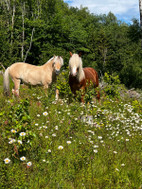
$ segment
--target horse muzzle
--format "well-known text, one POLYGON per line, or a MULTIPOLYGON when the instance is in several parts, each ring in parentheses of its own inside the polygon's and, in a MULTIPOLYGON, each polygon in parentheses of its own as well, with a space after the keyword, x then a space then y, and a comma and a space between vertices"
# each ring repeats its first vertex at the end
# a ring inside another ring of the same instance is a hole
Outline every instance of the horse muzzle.
POLYGON ((77 69, 75 68, 73 68, 71 72, 71 74, 74 78, 77 74, 77 69))
POLYGON ((58 75, 60 72, 60 70, 56 70, 55 73, 58 75))

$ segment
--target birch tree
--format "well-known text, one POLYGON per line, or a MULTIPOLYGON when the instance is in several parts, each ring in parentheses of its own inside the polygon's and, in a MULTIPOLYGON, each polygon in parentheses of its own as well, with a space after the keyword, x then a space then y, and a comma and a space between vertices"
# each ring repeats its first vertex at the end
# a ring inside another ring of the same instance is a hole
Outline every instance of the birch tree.
POLYGON ((24 56, 24 47, 25 33, 25 28, 24 24, 25 20, 24 22, 25 10, 25 1, 22 5, 22 40, 21 53, 21 57, 23 62, 24 56))
POLYGON ((32 30, 32 31, 30 43, 29 47, 27 51, 23 62, 26 62, 27 57, 29 52, 30 52, 32 45, 33 36, 35 29, 34 27, 32 30))
POLYGON ((13 32, 14 28, 15 14, 15 4, 13 4, 12 16, 12 20, 11 23, 12 21, 11 30, 11 47, 13 43, 13 32))

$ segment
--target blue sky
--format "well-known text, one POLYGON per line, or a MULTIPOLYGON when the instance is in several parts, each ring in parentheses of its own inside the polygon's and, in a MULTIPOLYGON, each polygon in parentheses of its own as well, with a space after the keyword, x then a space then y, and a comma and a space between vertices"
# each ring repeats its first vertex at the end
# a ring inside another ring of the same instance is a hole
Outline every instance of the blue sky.
POLYGON ((84 7, 88 7, 90 13, 99 14, 106 14, 111 11, 118 19, 126 22, 127 23, 131 23, 131 21, 134 17, 135 18, 139 20, 139 0, 64 0, 64 2, 68 3, 70 7, 71 6, 80 8, 81 4, 84 7))

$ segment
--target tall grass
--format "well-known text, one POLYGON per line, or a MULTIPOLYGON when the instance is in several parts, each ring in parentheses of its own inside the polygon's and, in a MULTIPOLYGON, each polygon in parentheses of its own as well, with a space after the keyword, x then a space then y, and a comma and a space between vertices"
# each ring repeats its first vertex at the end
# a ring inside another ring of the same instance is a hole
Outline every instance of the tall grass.
POLYGON ((20 98, 8 97, 4 97, 2 93, 2 78, 0 78, 0 155, 0 188, 7 189, 5 188, 17 189, 66 188, 68 189, 79 188, 142 188, 142 102, 135 99, 129 99, 113 98, 109 96, 103 96, 100 103, 92 101, 85 104, 81 104, 76 100, 70 100, 66 98, 55 102, 54 87, 48 90, 48 95, 39 87, 33 88, 21 87, 20 92, 20 98), (9 160, 5 160, 7 157, 9 160))

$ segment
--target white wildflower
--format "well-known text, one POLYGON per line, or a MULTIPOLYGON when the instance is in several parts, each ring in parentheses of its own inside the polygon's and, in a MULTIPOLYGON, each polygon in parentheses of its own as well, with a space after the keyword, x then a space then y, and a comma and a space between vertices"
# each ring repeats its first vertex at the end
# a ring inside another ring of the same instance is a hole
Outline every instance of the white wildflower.
POLYGON ((55 130, 58 130, 58 126, 55 126, 55 130))
POLYGON ((102 139, 102 136, 98 136, 98 139, 102 139))
POLYGON ((58 146, 58 149, 61 150, 63 149, 63 146, 58 146))
POLYGON ((22 144, 22 141, 20 140, 16 141, 19 143, 17 144, 22 144))
POLYGON ((11 129, 12 134, 13 133, 17 133, 18 132, 14 129, 11 129))
POLYGON ((27 134, 25 132, 21 132, 20 135, 21 136, 25 136, 27 134))
POLYGON ((124 163, 120 165, 123 167, 126 165, 124 163))
POLYGON ((27 165, 29 168, 32 164, 32 162, 28 162, 27 165))
POLYGON ((10 162, 11 160, 9 158, 5 158, 4 160, 5 164, 11 163, 10 162))
POLYGON ((117 151, 113 151, 114 154, 117 154, 117 151))
POLYGON ((94 151, 93 149, 94 153, 98 153, 98 150, 94 149, 94 151))
POLYGON ((96 148, 100 147, 97 145, 92 146, 95 148, 96 148))
POLYGON ((67 141, 67 144, 71 144, 71 141, 67 141))
POLYGON ((44 130, 45 129, 49 128, 47 126, 43 126, 44 130))
POLYGON ((11 139, 9 142, 9 144, 11 144, 17 141, 15 139, 11 139))
POLYGON ((51 135, 54 137, 56 137, 56 134, 54 133, 51 135))
POLYGON ((43 112, 43 115, 46 116, 49 114, 47 112, 43 112))
POLYGON ((20 159, 21 161, 25 161, 26 159, 25 155, 24 157, 23 155, 20 159))

